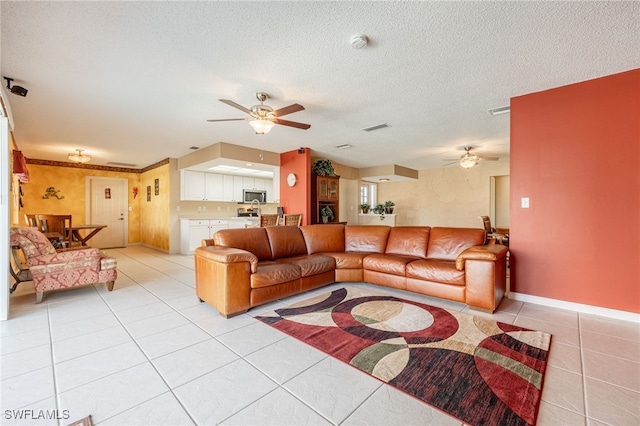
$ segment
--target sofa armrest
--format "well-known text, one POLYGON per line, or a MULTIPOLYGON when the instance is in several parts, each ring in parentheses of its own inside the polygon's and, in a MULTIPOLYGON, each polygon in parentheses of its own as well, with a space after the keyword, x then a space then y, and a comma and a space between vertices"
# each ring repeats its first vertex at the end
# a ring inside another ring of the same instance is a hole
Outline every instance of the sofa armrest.
POLYGON ((100 249, 96 248, 85 247, 81 249, 69 250, 57 252, 53 254, 46 254, 30 257, 29 262, 30 266, 61 264, 80 263, 85 264, 94 262, 99 263, 100 257, 100 249))
POLYGON ((460 271, 465 269, 465 260, 495 261, 500 260, 505 257, 508 250, 507 246, 495 244, 488 244, 484 245, 471 247, 465 250, 456 257, 456 269, 460 271))
MULTIPOLYGON (((240 249, 225 247, 204 245, 201 247, 196 248, 197 255, 201 257, 220 263, 227 264, 243 262, 249 262, 251 266, 251 273, 255 273, 257 271, 258 263, 258 258, 250 252, 240 249)), ((203 244, 206 241, 213 241, 211 240, 203 240, 203 244)))
POLYGON ((214 246, 215 244, 213 239, 205 239, 201 240, 201 245, 202 247, 209 246, 214 246))

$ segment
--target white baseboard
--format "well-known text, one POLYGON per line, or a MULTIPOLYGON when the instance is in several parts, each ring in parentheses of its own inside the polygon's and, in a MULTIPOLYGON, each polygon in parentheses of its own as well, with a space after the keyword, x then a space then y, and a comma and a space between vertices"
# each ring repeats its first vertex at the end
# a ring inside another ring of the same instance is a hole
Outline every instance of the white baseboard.
POLYGON ((636 313, 589 305, 559 300, 519 293, 509 291, 508 298, 515 300, 542 305, 555 308, 569 310, 577 312, 602 316, 615 319, 640 323, 640 314, 636 313))

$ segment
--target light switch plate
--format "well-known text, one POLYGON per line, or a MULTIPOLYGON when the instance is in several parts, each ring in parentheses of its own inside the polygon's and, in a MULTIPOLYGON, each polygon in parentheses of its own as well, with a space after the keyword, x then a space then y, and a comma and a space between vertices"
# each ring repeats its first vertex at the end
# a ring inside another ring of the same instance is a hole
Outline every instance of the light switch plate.
POLYGON ((521 208, 529 208, 529 199, 528 197, 525 197, 521 198, 521 208))

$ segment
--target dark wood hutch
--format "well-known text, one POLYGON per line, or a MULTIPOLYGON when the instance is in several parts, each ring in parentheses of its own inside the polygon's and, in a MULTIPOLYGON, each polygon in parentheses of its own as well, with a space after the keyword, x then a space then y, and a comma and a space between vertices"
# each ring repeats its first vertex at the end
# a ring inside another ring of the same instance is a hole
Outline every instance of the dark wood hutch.
POLYGON ((320 212, 323 208, 328 206, 333 211, 334 217, 329 223, 335 223, 339 222, 339 176, 323 176, 312 174, 311 191, 311 219, 310 223, 315 224, 323 222, 320 212))

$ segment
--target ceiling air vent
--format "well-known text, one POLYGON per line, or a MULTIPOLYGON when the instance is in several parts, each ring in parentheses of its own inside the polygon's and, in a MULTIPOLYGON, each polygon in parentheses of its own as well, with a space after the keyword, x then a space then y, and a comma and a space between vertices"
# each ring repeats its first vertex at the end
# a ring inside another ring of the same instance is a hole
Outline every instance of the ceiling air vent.
POLYGON ((368 132, 378 130, 384 128, 390 127, 388 124, 384 123, 382 124, 377 125, 362 129, 363 130, 368 132))
POLYGON ((128 167, 132 168, 137 167, 137 164, 124 163, 116 162, 108 162, 107 165, 111 166, 124 167, 128 167))

